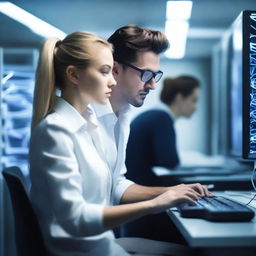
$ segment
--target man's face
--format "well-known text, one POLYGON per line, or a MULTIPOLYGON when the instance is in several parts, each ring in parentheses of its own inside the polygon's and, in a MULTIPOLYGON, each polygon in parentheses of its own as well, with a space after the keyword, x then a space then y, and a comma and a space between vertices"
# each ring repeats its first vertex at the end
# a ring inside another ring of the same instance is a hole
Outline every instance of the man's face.
MULTIPOLYGON (((123 65, 119 63, 116 63, 118 71, 116 74, 114 71, 114 76, 117 82, 117 85, 115 89, 118 93, 123 104, 130 104, 136 107, 142 106, 146 97, 150 90, 155 89, 156 83, 153 77, 149 82, 145 82, 141 81, 141 72, 132 68, 128 66, 123 65)), ((160 56, 152 52, 139 52, 137 55, 137 61, 130 63, 138 68, 142 69, 146 69, 155 72, 159 71, 160 56)))

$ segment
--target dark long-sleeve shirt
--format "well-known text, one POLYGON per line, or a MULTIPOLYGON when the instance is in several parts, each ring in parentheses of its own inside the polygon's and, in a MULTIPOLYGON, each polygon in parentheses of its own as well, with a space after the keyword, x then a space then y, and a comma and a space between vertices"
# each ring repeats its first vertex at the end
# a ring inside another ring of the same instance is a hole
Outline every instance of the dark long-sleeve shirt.
POLYGON ((176 167, 179 163, 179 160, 176 147, 176 138, 173 119, 171 117, 166 111, 160 110, 151 110, 143 113, 136 118, 131 124, 131 129, 126 152, 126 160, 127 172, 126 177, 139 184, 151 186, 161 185, 160 181, 152 171, 152 166, 160 166, 172 168, 176 167))

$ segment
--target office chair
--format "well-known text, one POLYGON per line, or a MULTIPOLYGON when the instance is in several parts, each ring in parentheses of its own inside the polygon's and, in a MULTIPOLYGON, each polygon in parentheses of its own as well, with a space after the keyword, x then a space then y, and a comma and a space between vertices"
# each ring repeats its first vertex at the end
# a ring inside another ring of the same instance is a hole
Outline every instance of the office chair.
POLYGON ((39 224, 28 195, 28 192, 26 188, 25 178, 21 171, 18 167, 10 167, 3 169, 2 173, 7 184, 10 194, 13 209, 15 224, 15 236, 17 252, 17 256, 46 256, 48 255, 43 239, 39 224))

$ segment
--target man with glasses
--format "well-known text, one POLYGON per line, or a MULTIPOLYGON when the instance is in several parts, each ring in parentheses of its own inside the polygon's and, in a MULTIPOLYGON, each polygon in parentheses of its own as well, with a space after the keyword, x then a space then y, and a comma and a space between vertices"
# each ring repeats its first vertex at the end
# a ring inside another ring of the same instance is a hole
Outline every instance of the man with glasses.
MULTIPOLYGON (((113 204, 118 204, 133 203, 154 198, 169 189, 171 189, 179 192, 180 186, 168 187, 150 187, 138 185, 125 178, 126 169, 125 164, 126 147, 129 135, 129 127, 130 123, 129 116, 129 105, 136 107, 142 106, 146 97, 151 90, 155 89, 157 83, 161 78, 163 73, 160 69, 160 54, 164 52, 169 46, 168 40, 164 34, 159 31, 141 28, 135 25, 127 25, 116 30, 108 40, 113 46, 114 50, 113 54, 114 60, 113 75, 117 83, 111 94, 109 105, 94 105, 95 112, 99 121, 102 143, 104 150, 106 162, 114 176, 112 188, 112 200, 113 204)), ((208 196, 208 192, 203 186, 196 184, 184 185, 188 186, 194 190, 199 191, 208 196)))

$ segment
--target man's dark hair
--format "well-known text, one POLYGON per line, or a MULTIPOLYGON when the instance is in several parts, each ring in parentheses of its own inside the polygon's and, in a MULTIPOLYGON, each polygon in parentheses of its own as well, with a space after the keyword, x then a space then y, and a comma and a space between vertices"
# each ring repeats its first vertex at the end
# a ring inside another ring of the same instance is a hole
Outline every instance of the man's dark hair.
POLYGON ((115 61, 122 63, 122 62, 126 62, 131 63, 136 61, 137 56, 137 52, 141 52, 150 51, 154 52, 155 54, 159 54, 165 51, 169 47, 169 43, 167 38, 162 32, 150 29, 142 28, 136 25, 127 25, 118 29, 112 34, 108 40, 113 46, 114 48, 113 56, 115 61))
POLYGON ((194 89, 198 88, 200 85, 199 81, 195 78, 191 76, 178 76, 180 77, 172 78, 166 78, 163 82, 163 87, 160 96, 160 100, 167 105, 170 105, 174 100, 177 94, 181 94, 183 97, 187 97, 193 93, 194 89))

